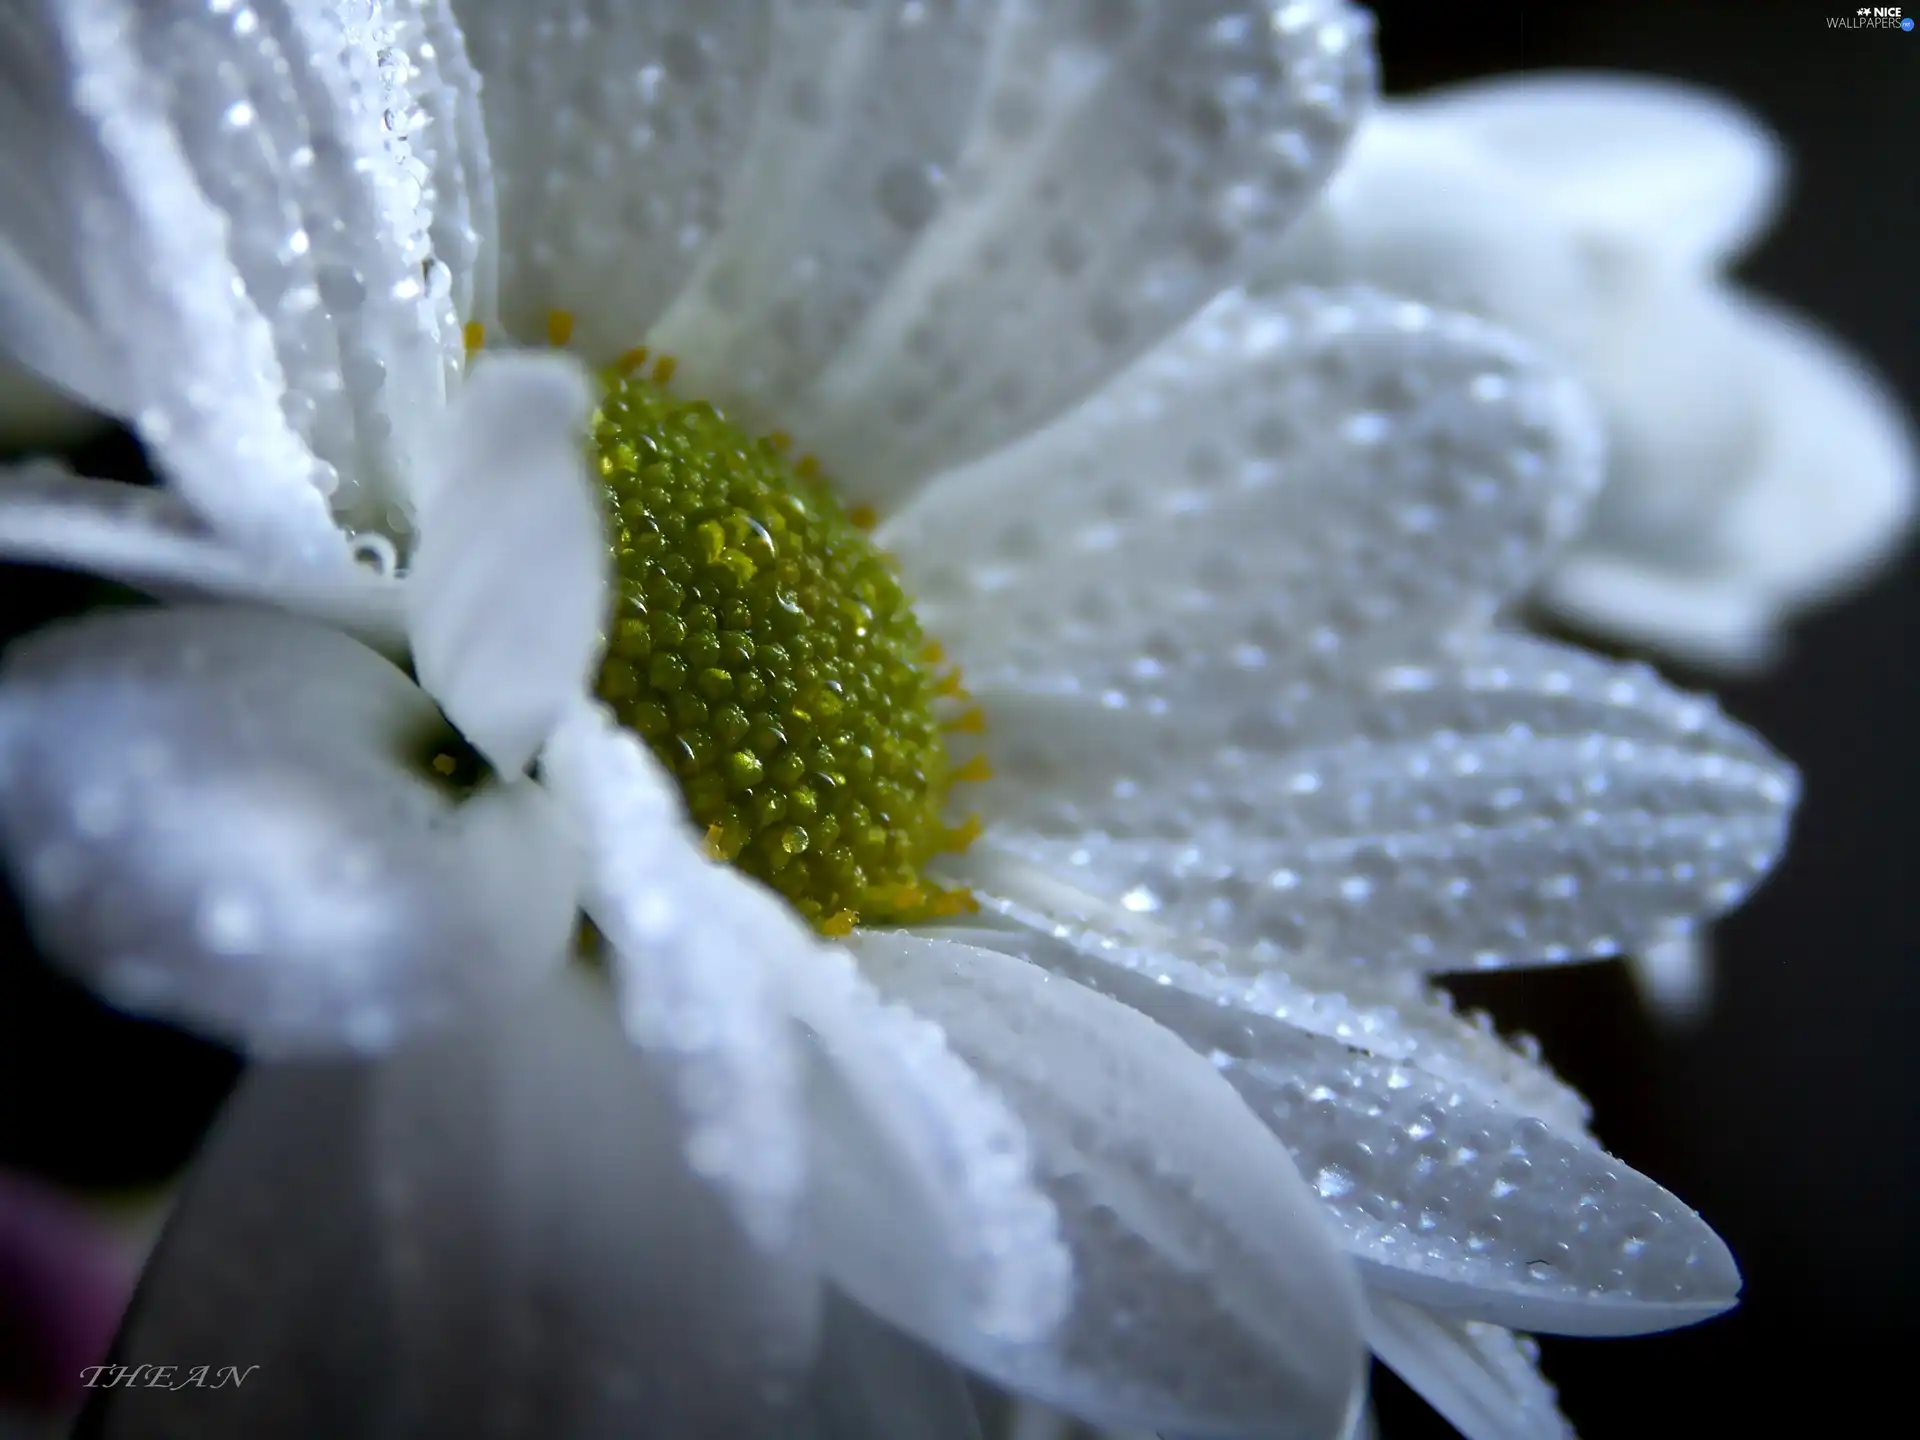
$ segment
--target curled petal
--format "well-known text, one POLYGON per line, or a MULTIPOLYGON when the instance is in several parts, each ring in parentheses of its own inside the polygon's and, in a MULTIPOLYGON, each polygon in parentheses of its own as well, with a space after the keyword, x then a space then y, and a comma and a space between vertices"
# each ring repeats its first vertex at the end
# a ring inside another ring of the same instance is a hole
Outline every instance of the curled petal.
POLYGON ((1198 1433, 1340 1435, 1364 1376, 1353 1281, 1312 1198, 1285 1154, 1205 1062, 1140 1014, 1019 959, 947 940, 880 933, 860 938, 862 964, 884 991, 940 1023, 953 1046, 1014 1104, 1032 1141, 1036 1174, 1055 1207, 1074 1262, 1074 1303, 1055 1332, 1026 1339, 958 1334, 937 1337, 955 1354, 1009 1387, 1105 1424, 1198 1433))
POLYGON ((141 434, 169 481, 228 536, 264 553, 344 560, 328 506, 373 524, 400 494, 462 351, 451 296, 475 257, 454 116, 460 105, 412 3, 384 0, 351 11, 273 1, 249 7, 145 6, 114 0, 31 4, 5 35, 10 74, 34 76, 6 123, 28 161, 0 210, 0 301, 16 356, 85 401, 123 417, 141 434), (447 121, 445 143, 414 154, 407 136, 429 114, 447 121))
POLYGON ((876 990, 843 951, 827 949, 786 968, 783 978, 793 1012, 806 1028, 814 1159, 809 1176, 813 1217, 826 1272, 841 1288, 889 1320, 950 1350, 954 1338, 1022 1343, 1048 1334, 1067 1307, 1073 1281, 1052 1205, 1037 1187, 1022 1122, 950 1046, 938 1026, 876 990))
POLYGON ((449 409, 430 465, 424 471, 418 514, 421 536, 406 583, 414 664, 422 684, 469 740, 505 775, 521 774, 568 709, 586 691, 600 651, 608 601, 609 559, 601 501, 586 477, 585 428, 591 402, 588 378, 575 363, 561 356, 506 355, 481 363, 449 409))
POLYGON ((276 605, 353 630, 385 648, 404 649, 405 631, 400 586, 361 568, 286 563, 238 549, 219 539, 192 508, 169 491, 76 476, 54 461, 37 461, 0 472, 0 557, 20 562, 56 565, 89 572, 169 598, 229 599, 276 605))
POLYGON ((668 1075, 686 1121, 686 1158, 696 1172, 718 1187, 756 1243, 775 1251, 797 1244, 806 1158, 799 1060, 778 973, 782 964, 808 965, 816 946, 794 916, 746 877, 711 864, 700 854, 671 779, 633 734, 617 726, 604 708, 582 702, 569 714, 542 755, 541 777, 566 808, 589 850, 586 908, 612 947, 617 994, 626 1032, 668 1075))
POLYGON ((1435 1315, 1402 1301, 1369 1292, 1367 1334, 1374 1352, 1437 1410, 1468 1440, 1574 1440, 1574 1430, 1559 1409, 1554 1389, 1539 1372, 1536 1345, 1529 1339, 1492 1325, 1435 1315))
POLYGON ((149 34, 125 0, 82 0, 25 6, 3 36, 9 75, 33 76, 32 84, 8 96, 8 131, 21 137, 15 154, 52 168, 42 175, 11 169, 0 234, 0 307, 12 356, 88 404, 136 423, 164 467, 202 511, 251 547, 278 554, 345 557, 326 512, 313 456, 280 409, 288 390, 263 309, 247 294, 220 210, 198 182, 188 144, 171 122, 165 77, 150 68, 139 44, 149 34))
POLYGON ((549 798, 532 784, 494 784, 459 802, 434 781, 426 762, 446 726, 425 696, 387 661, 337 632, 287 617, 235 607, 134 611, 63 624, 15 645, 0 676, 0 822, 10 867, 40 942, 55 960, 123 1009, 175 1021, 264 1055, 384 1049, 414 1031, 504 1003, 560 960, 568 944, 578 884, 577 855, 549 798))

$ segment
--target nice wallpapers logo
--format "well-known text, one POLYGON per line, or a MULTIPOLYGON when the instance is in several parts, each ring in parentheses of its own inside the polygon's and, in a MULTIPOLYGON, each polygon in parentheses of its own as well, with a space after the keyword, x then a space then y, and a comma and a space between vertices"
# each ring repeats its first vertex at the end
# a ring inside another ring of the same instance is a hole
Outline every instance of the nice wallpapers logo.
POLYGON ((1852 16, 1827 17, 1827 28, 1862 29, 1887 29, 1912 32, 1915 19, 1903 16, 1903 7, 1860 7, 1852 16))

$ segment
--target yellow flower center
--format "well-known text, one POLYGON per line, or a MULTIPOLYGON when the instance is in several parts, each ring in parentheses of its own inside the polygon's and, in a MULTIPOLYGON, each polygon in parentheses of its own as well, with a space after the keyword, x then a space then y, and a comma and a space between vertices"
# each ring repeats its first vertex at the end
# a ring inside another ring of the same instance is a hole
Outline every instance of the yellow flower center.
MULTIPOLYGON (((840 935, 857 923, 907 923, 971 908, 967 896, 928 884, 923 867, 940 850, 963 847, 974 830, 942 822, 949 785, 986 776, 981 765, 949 768, 941 715, 955 706, 956 678, 938 673, 939 647, 929 644, 887 558, 841 507, 811 461, 789 464, 783 437, 751 438, 709 405, 672 395, 670 359, 645 372, 642 351, 603 373, 604 397, 592 426, 593 455, 609 503, 617 595, 597 692, 673 773, 712 853, 773 887, 819 930, 840 935)), ((944 728, 977 728, 977 711, 945 719, 944 728)))

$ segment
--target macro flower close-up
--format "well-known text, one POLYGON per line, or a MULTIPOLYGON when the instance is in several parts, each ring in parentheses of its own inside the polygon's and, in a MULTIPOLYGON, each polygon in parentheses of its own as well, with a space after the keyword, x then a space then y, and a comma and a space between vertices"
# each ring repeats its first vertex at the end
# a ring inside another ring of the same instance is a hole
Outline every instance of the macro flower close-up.
POLYGON ((1530 1335, 1630 1336, 1703 1322, 1737 1303, 1740 1269, 1706 1219, 1598 1144, 1587 1106, 1527 1042, 1456 1006, 1436 976, 1564 965, 1683 943, 1759 885, 1785 847, 1796 772, 1744 726, 1652 672, 1526 632, 1526 606, 1621 484, 1611 392, 1494 303, 1397 289, 1393 274, 1286 275, 1289 226, 1320 223, 1378 118, 1371 21, 1343 0, 519 3, 502 0, 34 0, 0 25, 11 142, 0 221, 0 343, 10 361, 133 432, 158 483, 99 478, 39 457, 0 474, 0 556, 94 574, 143 593, 26 634, 0 660, 0 847, 46 963, 116 1008, 232 1046, 248 1068, 193 1162, 115 1346, 116 1364, 188 1365, 246 1348, 248 1388, 103 1391, 88 1419, 101 1434, 980 1435, 983 1421, 1199 1436, 1350 1436, 1365 1426, 1370 1352, 1476 1440, 1568 1434, 1530 1335))

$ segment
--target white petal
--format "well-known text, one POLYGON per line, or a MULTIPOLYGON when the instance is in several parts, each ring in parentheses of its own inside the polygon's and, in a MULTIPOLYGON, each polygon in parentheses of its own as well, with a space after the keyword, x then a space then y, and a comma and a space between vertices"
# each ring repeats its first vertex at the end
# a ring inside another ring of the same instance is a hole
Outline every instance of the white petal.
POLYGON ((1677 931, 1637 949, 1629 958, 1630 970, 1643 999, 1661 1020, 1678 1027, 1702 1020, 1713 1002, 1714 968, 1711 941, 1707 936, 1689 931, 1677 931))
POLYGON ((1565 617, 1626 638, 1647 640, 1692 659, 1739 668, 1767 659, 1789 610, 1858 583, 1895 548, 1911 521, 1917 464, 1914 432, 1882 380, 1837 342, 1798 316, 1722 289, 1675 295, 1662 288, 1641 303, 1638 327, 1625 325, 1595 383, 1624 438, 1593 525, 1545 587, 1547 602, 1565 617))
MULTIPOLYGON (((239 251, 248 239, 272 247, 294 227, 230 227, 202 180, 224 183, 223 152, 253 137, 253 111, 238 137, 223 129, 182 135, 169 106, 245 101, 245 80, 288 59, 252 10, 246 38, 219 38, 236 20, 207 11, 138 11, 123 0, 60 0, 19 16, 4 35, 9 74, 34 77, 7 108, 11 158, 0 216, 0 302, 12 355, 84 401, 133 422, 169 477, 206 516, 234 538, 268 552, 344 556, 327 512, 315 457, 282 407, 290 395, 264 298, 249 294, 239 251), (143 54, 143 43, 176 39, 162 55, 143 54)), ((286 99, 284 77, 268 94, 286 99)))
POLYGON ((1715 569, 1722 514, 1763 452, 1761 441, 1767 427, 1763 396, 1753 378, 1753 341, 1744 332, 1731 293, 1701 283, 1689 274, 1656 274, 1617 288, 1573 355, 1608 423, 1608 481, 1581 540, 1681 566, 1715 569))
POLYGON ((799 1066, 778 971, 783 964, 812 964, 813 942, 793 915, 751 881, 702 859, 671 780, 633 734, 617 727, 602 708, 582 703, 567 717, 542 756, 541 777, 571 812, 591 855, 587 909, 615 950, 617 988, 626 1031, 657 1061, 668 1068, 687 1121, 686 1155, 693 1169, 721 1189, 755 1242, 770 1250, 792 1243, 800 1212, 805 1156, 799 1066))
POLYGON ((1026 442, 946 477, 880 532, 880 542, 899 556, 923 621, 964 663, 969 683, 1066 693, 1182 694, 1198 685, 1281 700, 1434 642, 1448 627, 1480 618, 1535 579, 1553 545, 1570 534, 1599 480, 1596 428, 1574 385, 1498 329, 1372 293, 1295 291, 1269 298, 1225 297, 1077 411, 1026 442))
POLYGON ((421 534, 407 582, 414 661, 420 680, 462 732, 505 775, 521 773, 568 708, 585 692, 600 654, 609 583, 609 556, 600 497, 588 479, 585 460, 586 422, 592 403, 589 379, 575 362, 558 355, 502 355, 480 363, 449 409, 425 472, 418 517, 421 534))
POLYGON ((783 976, 793 1014, 805 1024, 810 1071, 811 1206, 825 1271, 836 1284, 884 1318, 954 1354, 956 1342, 1021 1344, 1046 1336, 1067 1308, 1072 1279, 1054 1208, 1036 1187, 1022 1123, 952 1050, 938 1027, 878 993, 841 950, 825 950, 787 966, 783 976))
MULTIPOLYGON (((1050 947, 1057 943, 1101 966, 1144 977, 1170 994, 1197 996, 1225 1012, 1268 1017, 1369 1055, 1409 1063, 1497 1104, 1574 1132, 1583 1131, 1590 1114, 1583 1099, 1539 1064, 1537 1045, 1510 1046, 1500 1039, 1486 1014, 1455 1015, 1450 998, 1415 974, 1368 972, 1302 957, 1283 967, 1263 965, 1246 953, 1157 925, 1151 917, 1113 906, 1029 866, 1001 861, 986 867, 975 894, 983 909, 1011 928, 967 936, 972 942, 1017 953, 1056 969, 1066 964, 1050 947)), ((1135 1006, 1151 1013, 1154 1007, 1135 996, 1135 1006)), ((1064 972, 1083 977, 1080 967, 1064 972)))
POLYGON ((1563 356, 1589 329, 1595 304, 1596 268, 1567 222, 1540 201, 1526 179, 1419 107, 1386 102, 1369 115, 1322 195, 1289 233, 1256 280, 1262 289, 1363 284, 1501 321, 1563 356))
MULTIPOLYGON (((406 503, 450 384, 460 371, 465 345, 453 294, 470 289, 487 206, 484 137, 475 146, 476 104, 456 46, 441 54, 447 26, 423 15, 423 0, 375 0, 346 8, 288 4, 285 18, 263 17, 292 62, 291 84, 277 68, 260 77, 253 88, 272 97, 275 80, 301 110, 306 132, 264 168, 234 153, 232 112, 186 109, 182 130, 214 137, 199 168, 227 172, 209 191, 231 216, 243 274, 270 318, 295 397, 288 414, 349 487, 334 497, 335 509, 360 524, 391 528, 390 506, 406 503), (247 246, 274 247, 264 260, 247 258, 247 246), (478 215, 468 201, 469 182, 478 194, 478 215)), ((267 118, 270 134, 287 121, 267 118)))
POLYGON ((1618 637, 1631 644, 1651 646, 1687 663, 1734 673, 1750 673, 1763 667, 1777 655, 1779 612, 1771 598, 1719 575, 1682 573, 1661 561, 1605 552, 1595 545, 1571 551, 1546 581, 1540 597, 1546 609, 1565 623, 1618 637))
POLYGON ((999 767, 991 784, 969 799, 987 823, 984 837, 948 867, 964 879, 998 856, 1013 857, 1170 928, 1253 949, 1261 959, 1444 971, 1570 961, 1619 954, 1736 905, 1778 860, 1798 786, 1792 770, 1705 700, 1676 693, 1645 668, 1609 664, 1558 646, 1495 635, 1430 664, 1388 666, 1351 690, 1291 707, 1280 698, 1219 711, 1178 693, 1159 704, 1118 705, 1112 697, 1032 697, 979 688, 999 767))
POLYGON ((1505 165, 1545 203, 1586 231, 1700 267, 1729 259, 1752 241, 1773 216, 1785 168, 1780 143, 1753 115, 1720 96, 1692 86, 1648 76, 1537 74, 1478 83, 1430 94, 1408 105, 1410 112, 1449 128, 1505 165))
POLYGON ((400 586, 363 569, 276 563, 273 558, 239 551, 215 538, 198 515, 179 498, 163 490, 75 476, 51 460, 0 471, 0 556, 12 561, 56 565, 94 573, 162 596, 235 599, 275 604, 352 629, 383 645, 405 645, 400 586))
MULTIPOLYGON (((394 29, 384 42, 383 78, 411 105, 403 138, 414 159, 426 169, 433 190, 427 204, 433 260, 447 271, 448 296, 457 317, 489 319, 497 308, 499 225, 495 178, 480 98, 480 78, 473 66, 451 0, 397 0, 386 5, 384 18, 394 29)), ((440 278, 430 269, 425 277, 436 284, 440 278)))
POLYGON ((1914 508, 1920 444, 1899 400, 1860 357, 1802 317, 1759 301, 1736 302, 1740 334, 1756 376, 1762 425, 1758 459, 1724 521, 1722 548, 1735 572, 1786 602, 1804 603, 1860 582, 1868 570, 1888 559, 1907 534, 1914 508))
MULTIPOLYGON (((1369 98, 1374 79, 1367 17, 1337 0, 1208 0, 1204 3, 1094 6, 1006 5, 973 128, 956 161, 943 208, 785 427, 816 451, 856 498, 879 502, 899 497, 929 472, 970 458, 1046 420, 1092 390, 1250 270, 1325 178, 1369 98)), ((865 214, 898 200, 889 186, 870 195, 865 214)))
POLYGON ((120 1345, 122 1362, 182 1365, 184 1356, 236 1354, 259 1367, 241 1387, 144 1390, 109 1409, 106 1434, 326 1437, 379 1434, 535 1434, 571 1437, 666 1433, 745 1437, 788 1433, 777 1416, 810 1346, 816 1288, 807 1272, 752 1248, 677 1161, 674 1107, 619 1031, 603 987, 577 977, 539 992, 512 1014, 370 1066, 265 1066, 251 1070, 199 1158, 120 1345))
POLYGON ((1580 1128, 1526 1113, 1489 1085, 1470 1087, 1426 1069, 1421 1053, 1394 1060, 1360 1053, 1346 1038, 1312 1034, 1282 1019, 1240 1012, 1143 975, 1074 955, 1057 944, 1024 936, 1011 948, 1156 1019, 1208 1059, 1289 1149, 1369 1287, 1448 1313, 1532 1330, 1595 1335, 1644 1333, 1693 1323, 1730 1307, 1739 1291, 1739 1274, 1726 1247, 1700 1218, 1656 1184, 1600 1150, 1580 1128))
POLYGON ((797 403, 882 294, 925 230, 939 231, 942 201, 982 98, 996 25, 1012 8, 992 1, 933 7, 886 1, 871 5, 800 4, 777 7, 771 66, 762 86, 754 130, 730 181, 728 220, 649 339, 679 359, 683 384, 770 428, 792 423, 797 403))
POLYGON ((1554 1389, 1539 1373, 1533 1342, 1493 1325, 1447 1318, 1369 1291, 1367 1336, 1376 1353, 1469 1440, 1573 1440, 1574 1430, 1559 1410, 1554 1389))
POLYGON ((428 779, 421 753, 443 726, 428 699, 388 662, 338 633, 267 612, 212 608, 133 611, 66 624, 15 644, 0 677, 0 810, 13 877, 46 952, 118 1006, 196 1027, 262 1055, 383 1049, 414 1031, 506 1002, 558 962, 568 946, 578 867, 559 815, 534 785, 492 785, 459 804, 428 779))
POLYGON ((599 364, 642 342, 720 224, 729 180, 751 127, 769 57, 775 7, 769 0, 668 0, 664 3, 606 5, 587 0, 453 0, 475 62, 485 79, 483 97, 498 175, 502 249, 500 278, 502 315, 511 332, 530 342, 544 336, 547 310, 564 310, 576 317, 572 343, 599 364))
POLYGON ((964 1336, 942 1337, 949 1349, 1002 1384, 1104 1424, 1210 1433, 1340 1435, 1364 1377, 1352 1277, 1330 1247, 1331 1236, 1293 1166, 1206 1064, 1138 1014, 1010 956, 933 939, 875 933, 859 939, 863 965, 885 991, 941 1024, 954 1047, 1007 1095, 1032 1135, 1037 1172, 1058 1210, 1074 1259, 1074 1306, 1060 1329, 1042 1343, 986 1343, 964 1336))

